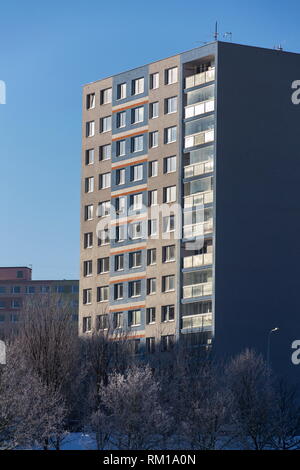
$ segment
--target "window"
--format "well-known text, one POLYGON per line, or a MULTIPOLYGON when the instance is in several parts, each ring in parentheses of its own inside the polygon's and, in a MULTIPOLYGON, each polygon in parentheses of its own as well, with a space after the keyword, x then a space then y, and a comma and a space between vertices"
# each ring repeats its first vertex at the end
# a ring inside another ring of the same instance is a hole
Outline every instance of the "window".
POLYGON ((92 260, 86 260, 88 261, 84 261, 83 266, 83 270, 84 276, 91 276, 92 274, 92 260))
POLYGON ((149 133, 149 147, 151 148, 158 147, 158 131, 154 131, 149 133))
POLYGON ((175 289, 175 275, 168 275, 162 277, 162 291, 165 292, 174 291, 175 289))
POLYGON ((135 194, 130 196, 130 207, 132 211, 134 211, 141 210, 143 206, 143 197, 142 193, 138 193, 140 194, 135 194))
POLYGON ((165 131, 165 143, 168 144, 174 142, 176 142, 177 136, 177 127, 175 126, 171 126, 173 127, 166 128, 165 131))
POLYGON ((99 286, 101 287, 97 287, 97 302, 107 302, 109 299, 109 286, 99 286))
POLYGON ((165 99, 165 113, 168 114, 174 113, 177 112, 177 96, 173 97, 172 97, 165 99))
POLYGON ((140 94, 144 92, 144 78, 142 77, 143 78, 139 78, 132 81, 132 95, 135 95, 140 94))
POLYGON ((88 288, 90 289, 83 289, 83 304, 91 304, 92 300, 92 289, 88 288))
POLYGON ((110 229, 106 228, 102 230, 99 230, 97 234, 98 238, 98 246, 100 246, 105 245, 110 243, 110 237, 109 230, 110 229))
POLYGON ((132 152, 136 152, 144 150, 143 149, 143 135, 138 135, 140 136, 136 136, 132 138, 131 139, 131 148, 132 152))
POLYGON ((131 120, 132 124, 137 124, 135 123, 143 122, 144 120, 144 106, 140 106, 133 109, 132 110, 132 115, 131 120))
POLYGON ((10 317, 10 321, 14 323, 18 322, 19 320, 19 315, 17 314, 11 314, 10 317))
POLYGON ((128 312, 128 322, 129 326, 136 326, 141 324, 141 310, 132 310, 128 312))
POLYGON ((109 257, 105 257, 103 258, 98 258, 97 263, 97 273, 100 274, 109 272, 109 257))
POLYGON ((84 214, 85 220, 92 220, 93 218, 93 205, 86 205, 84 210, 84 214))
POLYGON ((90 121, 86 123, 86 137, 91 137, 95 135, 95 121, 90 121))
POLYGON ((130 229, 131 239, 135 239, 143 237, 142 236, 142 223, 140 222, 135 222, 137 223, 132 223, 129 225, 130 229))
POLYGON ((157 233, 157 219, 151 219, 149 220, 148 221, 148 235, 151 236, 156 235, 157 233))
POLYGON ((111 173, 104 173, 99 175, 99 189, 103 189, 108 188, 111 186, 111 173))
POLYGON ((87 110, 95 108, 95 93, 91 93, 86 96, 86 108, 87 110))
POLYGON ((28 294, 34 294, 35 292, 35 287, 33 286, 26 286, 25 289, 25 293, 28 294))
POLYGON ((117 215, 121 215, 125 214, 126 210, 126 197, 124 196, 122 196, 115 199, 115 207, 116 213, 117 215))
MULTIPOLYGON (((21 292, 21 290, 20 286, 13 286, 11 289, 11 293, 16 293, 14 294, 19 293, 21 292)), ((2 293, 1 290, 0 293, 2 293)))
POLYGON ((125 169, 124 168, 116 170, 116 185, 120 185, 125 184, 125 169))
POLYGON ((152 354, 155 353, 155 337, 149 337, 147 338, 146 339, 146 350, 148 354, 152 354))
POLYGON ((119 271, 124 269, 124 254, 120 254, 115 256, 115 271, 119 271))
POLYGON ((172 215, 163 217, 163 231, 166 232, 173 232, 175 229, 175 216, 173 213, 172 215))
POLYGON ((150 89, 157 89, 159 86, 159 73, 157 72, 158 73, 154 73, 150 74, 150 89))
POLYGON ((159 115, 159 102, 152 102, 154 103, 150 103, 149 108, 149 118, 152 119, 157 118, 159 115))
POLYGON ((41 286, 40 288, 40 292, 43 293, 49 293, 50 291, 50 286, 41 286))
POLYGON ((92 325, 91 320, 91 316, 87 316, 89 317, 83 317, 83 324, 82 329, 83 327, 83 333, 91 331, 92 327, 90 326, 92 325))
POLYGON ((142 263, 142 255, 141 251, 137 251, 135 252, 129 253, 129 266, 130 268, 134 268, 141 267, 142 263))
POLYGON ((175 336, 173 335, 165 335, 161 336, 161 343, 162 351, 165 352, 171 351, 173 349, 175 341, 175 336))
POLYGON ((170 262, 175 261, 175 245, 169 245, 171 246, 167 246, 163 247, 162 252, 162 256, 163 262, 170 262))
POLYGON ((111 130, 111 116, 105 116, 107 117, 100 118, 100 132, 102 133, 107 132, 111 130))
POLYGON ((6 288, 2 286, 0 286, 0 294, 2 294, 6 293, 6 288))
POLYGON ((117 113, 117 128, 121 128, 126 126, 126 111, 122 111, 122 112, 117 113))
POLYGON ((129 297, 137 297, 141 295, 141 280, 135 280, 137 281, 132 281, 128 283, 129 291, 129 297))
POLYGON ((176 200, 176 186, 171 186, 169 187, 163 188, 163 202, 166 203, 175 202, 176 200))
POLYGON ((115 329, 120 328, 122 328, 123 324, 123 313, 121 312, 115 312, 113 315, 113 326, 115 329))
POLYGON ((6 302, 1 300, 0 303, 0 308, 2 308, 2 309, 6 307, 6 302))
POLYGON ((17 271, 17 278, 23 278, 24 276, 24 275, 23 271, 17 271))
POLYGON ((138 181, 143 179, 143 165, 141 164, 139 165, 135 165, 131 167, 131 181, 138 181))
POLYGON ((5 315, 1 314, 0 317, 0 323, 6 322, 5 321, 5 315))
POLYGON ((94 177, 89 177, 85 178, 85 193, 89 193, 94 191, 94 177))
POLYGON ((167 306, 162 306, 162 320, 163 322, 168 321, 174 321, 175 309, 174 305, 165 305, 167 306))
POLYGON ((151 295, 156 293, 156 278, 151 278, 147 279, 147 295, 151 295))
POLYGON ((110 214, 111 202, 109 201, 101 201, 103 202, 99 202, 97 210, 97 216, 100 217, 109 216, 110 214))
POLYGON ((111 144, 105 144, 107 145, 100 146, 99 149, 99 160, 102 161, 111 159, 111 144))
POLYGON ((164 158, 164 173, 171 173, 176 171, 177 164, 176 160, 176 156, 172 156, 164 158))
POLYGON ((93 164, 94 162, 94 149, 88 149, 87 151, 86 149, 85 156, 85 164, 88 165, 93 164))
POLYGON ((100 103, 101 105, 111 103, 112 101, 112 88, 106 88, 108 89, 101 90, 100 93, 100 103))
POLYGON ((158 161, 151 161, 150 163, 149 161, 148 171, 148 175, 149 177, 153 177, 157 176, 158 172, 158 161))
POLYGON ((152 265, 156 264, 156 248, 152 248, 147 250, 147 265, 152 265))
POLYGON ((126 98, 126 83, 122 83, 117 85, 117 98, 118 100, 126 98))
POLYGON ((96 328, 97 330, 101 330, 108 329, 108 314, 104 314, 100 315, 97 315, 96 320, 96 328))
POLYGON ((148 192, 148 206, 150 207, 156 205, 157 205, 157 194, 158 194, 157 190, 152 190, 148 192))
POLYGON ((127 226, 125 223, 124 225, 120 225, 116 226, 116 242, 121 242, 125 240, 126 238, 126 230, 127 226))
POLYGON ((126 141, 124 140, 118 140, 116 143, 116 157, 123 156, 126 154, 126 141))
POLYGON ((114 285, 114 300, 122 299, 123 297, 123 284, 121 283, 117 283, 115 284, 114 285))
POLYGON ((146 320, 147 324, 155 323, 156 319, 156 308, 154 307, 150 307, 152 308, 147 308, 146 313, 146 320))
POLYGON ((177 67, 173 67, 168 69, 165 71, 165 83, 166 85, 176 83, 178 80, 178 69, 177 67))
POLYGON ((85 250, 87 248, 91 248, 93 245, 93 233, 91 232, 89 232, 84 234, 84 246, 85 250))

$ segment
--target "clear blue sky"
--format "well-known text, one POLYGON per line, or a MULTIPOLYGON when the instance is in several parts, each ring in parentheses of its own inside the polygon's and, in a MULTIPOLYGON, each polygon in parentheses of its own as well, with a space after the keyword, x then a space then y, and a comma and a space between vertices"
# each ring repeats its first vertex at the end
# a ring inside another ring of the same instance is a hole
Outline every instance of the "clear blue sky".
POLYGON ((79 277, 79 213, 81 134, 81 85, 201 45, 201 41, 211 41, 215 21, 218 20, 220 32, 232 31, 234 42, 271 48, 281 42, 285 50, 300 52, 300 6, 298 1, 230 0, 209 2, 198 0, 104 1, 57 1, 10 0, 1 4, 0 19, 0 80, 5 80, 7 87, 7 105, 0 105, 0 154, 1 158, 0 187, 1 229, 0 266, 33 264, 33 275, 35 279, 75 278, 79 277))

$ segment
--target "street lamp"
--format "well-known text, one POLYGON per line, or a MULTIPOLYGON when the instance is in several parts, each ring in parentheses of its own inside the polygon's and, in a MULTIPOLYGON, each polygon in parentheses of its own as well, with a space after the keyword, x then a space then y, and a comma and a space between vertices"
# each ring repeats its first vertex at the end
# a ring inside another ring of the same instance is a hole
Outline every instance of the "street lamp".
POLYGON ((271 329, 268 334, 267 351, 267 365, 269 368, 270 364, 270 346, 271 334, 274 332, 278 331, 279 329, 280 328, 276 327, 272 329, 271 329))

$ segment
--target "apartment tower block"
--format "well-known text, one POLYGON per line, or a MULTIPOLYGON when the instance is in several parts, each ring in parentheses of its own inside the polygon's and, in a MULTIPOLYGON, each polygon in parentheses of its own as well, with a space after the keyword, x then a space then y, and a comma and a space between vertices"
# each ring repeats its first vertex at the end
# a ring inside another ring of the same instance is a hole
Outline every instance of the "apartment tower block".
POLYGON ((272 356, 281 368, 291 369, 291 345, 298 327, 300 267, 294 256, 299 250, 296 236, 299 220, 300 198, 296 191, 300 184, 298 137, 300 110, 291 100, 292 84, 297 78, 300 62, 298 54, 221 42, 213 43, 83 86, 83 136, 81 199, 81 262, 79 320, 80 333, 109 328, 124 332, 132 339, 134 352, 153 351, 157 345, 164 351, 181 339, 208 347, 212 344, 219 355, 231 355, 246 347, 254 347, 264 354, 270 329, 278 326, 280 330, 272 339, 272 356))

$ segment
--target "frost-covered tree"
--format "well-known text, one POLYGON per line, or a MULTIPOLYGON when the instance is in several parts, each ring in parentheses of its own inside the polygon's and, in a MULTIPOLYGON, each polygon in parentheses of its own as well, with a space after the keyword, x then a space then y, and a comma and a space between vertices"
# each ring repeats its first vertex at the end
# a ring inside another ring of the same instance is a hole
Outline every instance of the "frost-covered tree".
POLYGON ((151 369, 147 366, 139 366, 133 365, 123 374, 117 372, 110 374, 107 386, 102 386, 99 393, 101 402, 98 412, 99 427, 103 426, 103 431, 106 429, 110 436, 110 446, 122 450, 128 449, 133 450, 155 448, 161 440, 169 425, 169 420, 166 412, 162 409, 159 398, 159 385, 157 381, 153 376, 151 369))
POLYGON ((231 360, 226 370, 226 378, 228 389, 232 397, 231 418, 231 429, 236 439, 244 448, 249 449, 261 450, 267 447, 272 437, 273 427, 274 391, 272 384, 270 371, 264 359, 254 351, 248 349, 243 352, 231 360))

